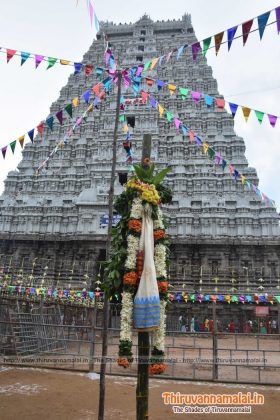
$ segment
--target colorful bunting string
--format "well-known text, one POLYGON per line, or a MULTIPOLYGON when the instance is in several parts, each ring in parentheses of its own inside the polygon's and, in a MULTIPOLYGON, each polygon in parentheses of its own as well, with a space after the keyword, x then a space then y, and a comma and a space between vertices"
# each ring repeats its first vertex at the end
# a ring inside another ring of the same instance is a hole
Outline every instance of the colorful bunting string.
POLYGON ((276 207, 275 202, 260 191, 258 187, 249 180, 247 180, 245 176, 235 169, 233 165, 224 158, 197 135, 184 123, 174 116, 171 112, 166 109, 153 97, 147 92, 142 91, 141 94, 143 99, 143 93, 145 98, 149 97, 150 99, 149 103, 151 107, 159 112, 159 104, 162 110, 163 107, 166 118, 169 123, 173 122, 177 130, 181 130, 184 136, 188 135, 191 143, 192 143, 194 139, 196 144, 199 149, 202 147, 204 153, 209 155, 210 158, 215 158, 215 164, 222 166, 223 170, 228 166, 230 175, 232 178, 233 176, 236 182, 240 179, 243 187, 245 186, 245 182, 246 180, 246 185, 250 190, 257 194, 264 203, 268 205, 272 205, 275 209, 276 207))
POLYGON ((225 104, 227 104, 231 113, 233 118, 234 118, 238 109, 241 109, 245 120, 247 122, 250 115, 251 111, 254 111, 256 117, 261 125, 263 121, 264 115, 266 115, 271 126, 274 128, 278 119, 280 120, 280 116, 270 114, 266 112, 253 109, 246 106, 230 102, 222 98, 214 97, 207 94, 201 92, 193 91, 189 88, 184 88, 173 85, 168 82, 164 82, 150 77, 146 77, 145 80, 148 87, 152 87, 156 83, 159 92, 164 88, 168 89, 170 96, 177 92, 184 101, 190 94, 194 102, 197 103, 201 100, 204 99, 206 105, 209 108, 216 105, 221 112, 225 108, 225 104))
POLYGON ((276 23, 278 35, 280 31, 280 6, 276 8, 264 13, 245 22, 234 26, 230 28, 201 40, 189 45, 187 44, 173 48, 171 51, 160 57, 156 57, 140 65, 144 66, 143 73, 154 68, 156 66, 151 63, 156 63, 158 69, 164 63, 168 63, 171 57, 176 53, 177 61, 187 49, 191 50, 193 61, 195 61, 200 53, 205 56, 209 49, 215 48, 216 55, 217 55, 222 44, 228 44, 228 52, 230 49, 233 41, 240 38, 243 38, 243 47, 246 44, 249 34, 258 31, 261 41, 266 27, 276 23), (276 20, 269 23, 267 23, 272 11, 275 11, 276 20), (241 27, 242 35, 235 36, 239 27, 241 27), (257 23, 257 29, 251 29, 255 19, 257 23), (223 41, 225 32, 227 35, 227 39, 223 41), (214 42, 213 47, 211 44, 212 38, 214 42))
MULTIPOLYGON (((83 68, 86 77, 88 77, 93 70, 93 66, 90 64, 85 64, 64 59, 51 57, 44 55, 28 52, 16 50, 4 47, 0 48, 0 53, 6 54, 7 64, 14 56, 18 56, 21 60, 20 65, 22 66, 27 60, 32 59, 35 61, 35 69, 37 69, 42 62, 47 62, 47 69, 49 69, 55 65, 55 64, 59 64, 63 66, 70 66, 74 67, 74 74, 79 74, 83 68)), ((99 77, 103 72, 103 71, 108 70, 101 67, 96 67, 96 73, 99 77)))
MULTIPOLYGON (((4 284, 0 284, 0 295, 3 297, 9 297, 24 298, 33 301, 51 301, 63 304, 76 304, 86 306, 93 306, 95 302, 99 303, 103 302, 104 296, 104 292, 96 290, 97 291, 91 291, 84 289, 80 289, 76 290, 71 288, 45 287, 34 286, 13 285, 4 284)), ((182 302, 194 304, 197 303, 201 304, 206 303, 249 304, 264 305, 269 304, 271 305, 280 303, 280 295, 266 294, 230 294, 178 292, 176 293, 168 293, 168 300, 171 302, 178 303, 182 302)), ((118 293, 113 296, 117 301, 121 301, 121 297, 118 293)))
POLYGON ((98 102, 104 98, 105 90, 108 94, 108 82, 107 78, 104 80, 99 82, 90 89, 92 91, 88 90, 79 97, 73 98, 72 101, 63 108, 58 111, 53 115, 49 116, 45 121, 41 121, 38 125, 5 146, 0 147, 2 154, 3 159, 5 159, 7 150, 10 146, 13 155, 16 147, 17 141, 20 143, 21 148, 23 148, 26 135, 28 135, 30 141, 33 143, 35 135, 35 131, 36 129, 41 138, 44 130, 46 128, 53 130, 53 123, 57 120, 61 126, 63 123, 63 112, 66 111, 69 117, 72 118, 73 107, 76 108, 80 102, 82 98, 85 103, 89 104, 90 94, 91 96, 91 91, 95 94, 95 103, 98 97, 98 102), (104 87, 100 91, 100 86, 104 87))

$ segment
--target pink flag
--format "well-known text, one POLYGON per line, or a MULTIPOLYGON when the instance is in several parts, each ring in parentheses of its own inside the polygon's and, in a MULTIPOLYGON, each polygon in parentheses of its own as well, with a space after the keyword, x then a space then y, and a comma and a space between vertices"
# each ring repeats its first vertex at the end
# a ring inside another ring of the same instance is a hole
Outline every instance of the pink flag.
POLYGON ((216 98, 216 103, 219 110, 220 111, 222 111, 224 109, 225 105, 225 100, 220 98, 216 98))
POLYGON ((177 130, 179 129, 181 122, 178 118, 175 117, 174 119, 174 123, 177 130))
POLYGON ((94 11, 93 6, 91 2, 91 0, 89 0, 88 6, 89 8, 89 13, 91 25, 92 27, 93 13, 94 11))
POLYGON ((194 138, 194 134, 190 129, 188 132, 190 140, 190 142, 193 142, 194 138))
POLYGON ((35 55, 35 67, 37 68, 44 58, 44 56, 40 55, 35 55))
POLYGON ((7 58, 7 63, 9 63, 9 62, 14 55, 15 55, 16 51, 17 50, 8 49, 6 50, 7 58))
POLYGON ((201 93, 200 92, 192 91, 191 90, 191 94, 193 99, 196 103, 198 103, 201 97, 201 93))
POLYGON ((272 127, 274 128, 277 120, 277 116, 272 115, 268 114, 267 113, 269 121, 272 127))

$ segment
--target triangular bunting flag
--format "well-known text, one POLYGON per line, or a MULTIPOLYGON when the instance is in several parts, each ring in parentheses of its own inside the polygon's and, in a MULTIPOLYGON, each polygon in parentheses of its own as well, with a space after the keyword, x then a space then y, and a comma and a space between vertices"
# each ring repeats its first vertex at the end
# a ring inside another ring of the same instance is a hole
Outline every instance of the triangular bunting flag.
POLYGON ((185 47, 186 46, 182 46, 178 48, 177 57, 177 61, 179 58, 182 54, 185 47))
POLYGON ((44 122, 41 122, 37 127, 38 132, 42 138, 42 136, 44 127, 44 122))
POLYGON ((243 175, 241 175, 241 182, 243 186, 245 183, 245 176, 243 175))
POLYGON ((203 145, 203 149, 205 156, 208 150, 209 146, 208 144, 204 142, 203 145))
POLYGON ((208 154, 210 158, 214 158, 215 156, 215 150, 213 148, 209 147, 208 150, 208 154))
POLYGON ((147 71, 148 70, 151 63, 151 59, 150 61, 146 62, 144 66, 144 68, 142 72, 143 73, 147 71))
POLYGON ((250 181, 246 180, 246 183, 249 189, 250 191, 251 189, 251 185, 250 181))
POLYGON ((14 141, 10 143, 10 147, 12 151, 13 155, 15 150, 16 144, 16 140, 14 140, 14 141))
POLYGON ((200 51, 201 53, 201 47, 199 42, 198 42, 194 44, 192 44, 192 51, 193 61, 196 61, 197 56, 200 51))
POLYGON ((194 139, 194 133, 190 130, 188 131, 190 142, 192 143, 194 139))
POLYGON ((223 170, 224 170, 227 164, 227 162, 224 158, 222 161, 222 164, 221 165, 223 170))
POLYGON ((147 92, 143 91, 141 91, 142 103, 145 104, 147 102, 148 94, 147 92))
POLYGON ((69 65, 70 63, 70 61, 68 60, 60 59, 60 64, 63 65, 69 65))
POLYGON ((215 42, 215 47, 216 55, 218 54, 222 41, 224 33, 225 32, 220 32, 222 33, 219 33, 214 36, 215 42))
POLYGON ((189 91, 189 89, 185 88, 179 88, 179 90, 183 100, 185 100, 187 98, 189 91))
POLYGON ((220 112, 221 111, 224 109, 225 105, 225 100, 221 98, 216 98, 216 104, 220 112))
POLYGON ((26 52, 21 52, 21 65, 23 65, 29 57, 30 55, 30 53, 26 52))
POLYGON ((276 7, 278 8, 275 8, 276 17, 277 25, 277 31, 279 35, 280 29, 280 6, 276 7))
POLYGON ((230 163, 229 168, 229 170, 231 177, 233 174, 234 169, 232 165, 230 163))
POLYGON ((201 147, 202 143, 201 139, 197 136, 195 136, 195 141, 199 149, 201 147))
POLYGON ((200 92, 192 91, 191 90, 191 94, 193 99, 196 103, 198 103, 201 97, 201 93, 200 92))
POLYGON ((251 111, 251 109, 247 107, 242 107, 243 114, 246 122, 247 122, 251 111))
POLYGON ((253 24, 253 19, 247 21, 242 24, 243 43, 243 45, 244 47, 246 43, 252 26, 253 24))
POLYGON ((61 125, 62 125, 63 119, 63 111, 61 110, 59 111, 55 114, 60 124, 61 125))
POLYGON ((75 69, 74 73, 75 75, 79 73, 80 72, 82 67, 82 63, 74 63, 74 69, 75 69))
POLYGON ((103 68, 99 67, 96 68, 96 73, 97 77, 101 76, 103 72, 103 68))
POLYGON ((187 127, 183 124, 181 124, 181 128, 184 136, 186 136, 188 133, 187 127))
POLYGON ((155 98, 151 96, 150 97, 150 106, 151 104, 152 108, 156 108, 157 104, 157 102, 155 98))
POLYGON ((93 108, 93 104, 90 104, 86 111, 87 113, 92 112, 93 108))
POLYGON ((87 91, 83 93, 83 97, 86 103, 88 104, 89 102, 90 94, 90 90, 87 91))
POLYGON ((28 134, 29 137, 32 143, 33 143, 34 137, 34 129, 33 129, 29 131, 28 134))
POLYGON ((272 114, 267 114, 270 124, 273 128, 275 127, 277 119, 277 116, 271 115, 272 114))
POLYGON ((151 64, 150 69, 153 69, 156 65, 159 59, 159 57, 155 58, 153 58, 151 64))
POLYGON ((166 113, 166 117, 168 122, 171 122, 173 117, 171 113, 168 111, 164 112, 166 113))
POLYGON ((163 81, 159 80, 157 80, 156 83, 157 83, 157 87, 158 91, 160 91, 162 87, 166 86, 165 85, 165 83, 163 81))
POLYGON ((25 137, 25 135, 23 135, 19 138, 18 139, 18 140, 21 146, 21 148, 23 148, 25 137))
POLYGON ((264 33, 265 28, 270 15, 270 11, 258 16, 258 27, 259 31, 260 39, 261 40, 264 33))
POLYGON ((262 123, 264 117, 264 113, 260 111, 255 110, 255 114, 260 124, 262 123))
POLYGON ((5 159, 7 148, 7 146, 3 147, 2 147, 1 151, 2 153, 3 159, 5 159))
POLYGON ((125 120, 125 114, 121 114, 119 117, 119 122, 124 122, 125 120))
POLYGON ((175 92, 177 88, 178 87, 172 84, 169 84, 167 85, 169 90, 170 95, 173 95, 174 91, 175 92))
POLYGON ((145 78, 145 79, 147 86, 152 87, 155 82, 154 80, 149 78, 145 78))
POLYGON ((94 100, 93 104, 96 109, 98 109, 98 104, 100 100, 99 96, 96 96, 94 100))
POLYGON ((229 101, 229 106, 233 117, 234 119, 237 110, 238 108, 238 104, 230 103, 229 101))
POLYGON ((7 58, 7 63, 9 63, 9 62, 14 55, 15 55, 17 51, 16 50, 8 49, 6 50, 7 58))
POLYGON ((92 91, 96 94, 94 95, 99 95, 100 85, 101 84, 95 84, 97 85, 93 86, 92 91))
POLYGON ((85 67, 85 76, 88 77, 91 73, 93 69, 93 65, 87 64, 85 67))
POLYGON ((45 56, 39 55, 36 54, 35 57, 35 68, 37 69, 40 63, 43 61, 44 57, 45 56))
POLYGON ((49 57, 48 58, 48 64, 47 69, 48 69, 54 66, 57 61, 57 58, 49 57))
POLYGON ((72 105, 75 107, 77 107, 79 103, 79 98, 77 97, 72 100, 72 105))
POLYGON ((65 110, 72 119, 72 104, 70 103, 64 108, 65 110))
POLYGON ((204 95, 205 105, 206 103, 207 107, 211 107, 212 103, 213 105, 213 100, 214 98, 208 95, 204 95))
POLYGON ((47 126, 50 128, 51 131, 53 128, 53 124, 54 118, 55 117, 51 116, 50 117, 46 119, 47 126))
POLYGON ((178 118, 175 117, 174 120, 174 124, 177 130, 179 130, 181 122, 178 118))
POLYGON ((203 45, 202 52, 203 56, 205 56, 209 48, 211 43, 211 38, 213 37, 209 37, 209 38, 203 40, 203 45))
POLYGON ((160 104, 158 104, 158 109, 160 116, 161 118, 162 116, 164 111, 164 107, 160 104))
POLYGON ((239 26, 234 26, 236 27, 233 27, 227 30, 228 42, 228 51, 230 50, 231 46, 233 40, 238 27, 239 26))

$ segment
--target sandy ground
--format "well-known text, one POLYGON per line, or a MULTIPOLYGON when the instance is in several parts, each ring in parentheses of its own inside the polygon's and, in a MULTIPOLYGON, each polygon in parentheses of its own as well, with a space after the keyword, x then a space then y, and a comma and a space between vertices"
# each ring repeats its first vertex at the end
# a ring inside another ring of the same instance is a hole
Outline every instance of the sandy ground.
MULTIPOLYGON (((7 420, 67 420, 97 420, 99 383, 96 373, 91 377, 87 374, 57 371, 0 367, 0 420, 7 420)), ((278 417, 280 408, 280 387, 264 386, 255 386, 240 384, 228 385, 197 382, 190 382, 150 379, 149 414, 149 419, 153 420, 172 419, 178 419, 186 416, 190 419, 217 419, 221 418, 221 414, 174 414, 171 406, 164 406, 161 394, 165 392, 200 394, 210 393, 215 394, 257 392, 264 395, 265 401, 263 406, 252 406, 252 414, 222 414, 232 419, 249 419, 274 420, 278 417)), ((135 396, 136 388, 136 378, 118 377, 108 377, 106 381, 106 406, 105 419, 128 420, 136 418, 136 400, 135 396)))

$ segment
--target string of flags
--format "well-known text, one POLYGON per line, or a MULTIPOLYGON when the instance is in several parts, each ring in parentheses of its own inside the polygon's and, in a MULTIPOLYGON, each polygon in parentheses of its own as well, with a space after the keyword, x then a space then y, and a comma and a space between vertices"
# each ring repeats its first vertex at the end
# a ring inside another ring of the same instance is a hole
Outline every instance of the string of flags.
MULTIPOLYGON (((256 117, 259 123, 262 124, 265 115, 266 115, 271 126, 274 128, 278 119, 280 119, 280 116, 273 115, 262 111, 253 109, 247 106, 242 105, 230 102, 223 98, 214 97, 210 95, 197 91, 193 91, 189 88, 183 87, 178 87, 172 83, 166 82, 149 77, 145 77, 146 86, 151 87, 156 84, 159 93, 163 88, 167 88, 171 96, 177 93, 181 96, 181 100, 186 100, 189 96, 197 104, 203 99, 208 109, 215 106, 216 106, 220 112, 224 109, 226 104, 228 105, 231 114, 234 119, 238 109, 241 109, 246 123, 247 122, 252 111, 254 111, 256 117)), ((134 94, 138 88, 139 90, 139 84, 136 83, 136 85, 134 88, 134 94)))
POLYGON ((280 31, 280 5, 278 7, 240 24, 224 30, 216 34, 210 36, 202 40, 189 45, 188 43, 174 48, 167 53, 161 56, 152 58, 143 64, 143 70, 144 72, 158 68, 165 64, 169 63, 172 57, 176 57, 177 61, 187 50, 191 50, 193 61, 195 61, 199 55, 205 56, 209 49, 214 48, 217 56, 222 44, 227 43, 229 52, 233 41, 239 38, 243 38, 243 47, 246 43, 251 32, 259 31, 260 40, 262 40, 266 26, 276 23, 278 35, 280 31), (276 20, 270 23, 268 21, 272 11, 275 11, 275 16, 276 20), (240 26, 242 34, 239 36, 235 36, 240 26), (256 19, 257 25, 257 29, 252 29, 253 24, 256 19), (224 42, 224 35, 227 34, 227 40, 224 42), (210 46, 213 39, 214 45, 210 46))
POLYGON ((275 202, 260 191, 258 187, 249 180, 234 167, 232 163, 223 158, 214 148, 204 141, 197 135, 184 123, 177 117, 173 115, 170 111, 166 109, 152 96, 147 92, 142 90, 141 94, 143 103, 147 103, 149 98, 149 104, 153 109, 157 110, 161 119, 164 115, 168 123, 174 123, 176 130, 181 131, 184 136, 189 136, 190 143, 195 143, 199 149, 203 148, 202 149, 205 155, 208 155, 210 159, 215 159, 215 164, 221 166, 224 171, 227 166, 228 167, 230 176, 236 181, 240 180, 243 187, 247 186, 248 189, 258 195, 261 200, 267 205, 271 205, 276 208, 275 202))
POLYGON ((73 117, 73 110, 78 107, 81 100, 88 105, 89 105, 92 92, 95 96, 93 103, 93 107, 97 108, 100 101, 104 99, 106 93, 110 93, 109 92, 111 85, 111 79, 112 78, 108 77, 102 81, 96 84, 90 89, 86 90, 80 97, 76 97, 71 100, 64 108, 57 111, 54 115, 50 115, 46 120, 40 122, 38 125, 5 146, 1 147, 1 151, 3 159, 5 159, 7 151, 10 148, 13 155, 18 142, 23 149, 26 136, 33 144, 36 133, 42 138, 44 130, 47 129, 51 131, 53 130, 54 124, 58 122, 61 127, 64 120, 64 112, 71 120, 73 117))
MULTIPOLYGON (((89 291, 85 289, 79 290, 75 290, 71 288, 65 288, 61 289, 56 287, 50 287, 52 288, 34 286, 10 285, 4 283, 0 285, 0 294, 3 296, 23 297, 32 300, 36 300, 54 301, 60 303, 93 305, 95 300, 101 302, 104 300, 104 292, 100 291, 89 291)), ((247 294, 243 295, 231 294, 216 294, 179 292, 177 293, 169 293, 168 298, 170 302, 200 303, 208 303, 212 302, 216 303, 255 304, 269 304, 280 303, 280 295, 264 294, 247 294)), ((115 293, 114 298, 117 302, 121 300, 121 296, 115 293)))
MULTIPOLYGON (((91 64, 84 64, 80 62, 73 62, 73 61, 60 58, 50 57, 44 55, 23 51, 13 49, 4 47, 0 47, 0 52, 7 55, 6 56, 7 63, 9 63, 11 59, 15 56, 20 57, 20 63, 21 67, 28 59, 34 60, 36 70, 42 62, 46 62, 47 66, 47 70, 53 67, 57 64, 64 66, 70 66, 74 67, 74 73, 75 75, 83 71, 87 78, 93 71, 95 67, 91 64)), ((97 77, 101 75, 105 69, 97 66, 95 69, 97 77)))
POLYGON ((91 26, 92 27, 93 20, 94 22, 96 32, 99 32, 100 24, 99 26, 99 21, 96 15, 93 4, 92 0, 87 0, 87 4, 88 12, 90 20, 91 26))

